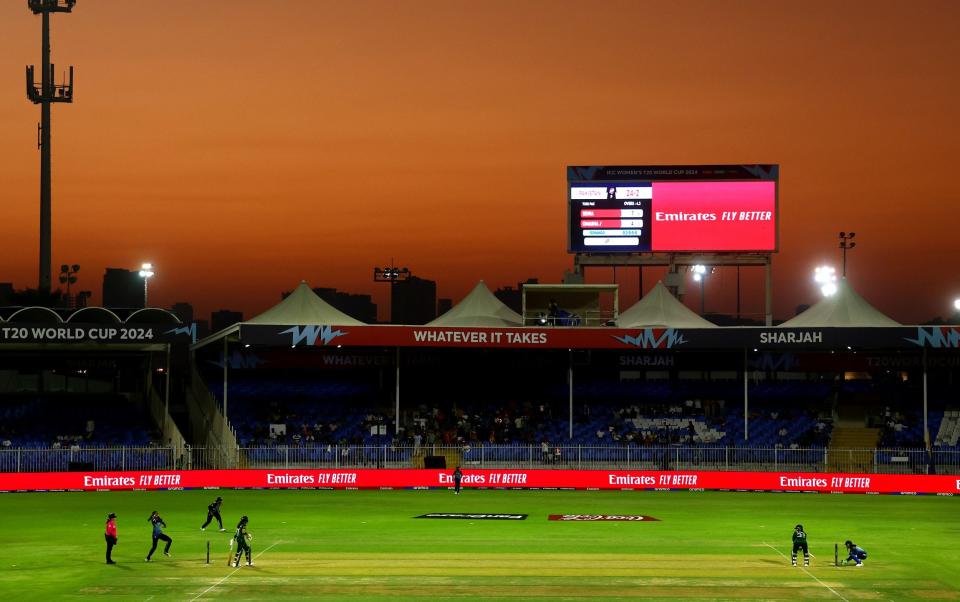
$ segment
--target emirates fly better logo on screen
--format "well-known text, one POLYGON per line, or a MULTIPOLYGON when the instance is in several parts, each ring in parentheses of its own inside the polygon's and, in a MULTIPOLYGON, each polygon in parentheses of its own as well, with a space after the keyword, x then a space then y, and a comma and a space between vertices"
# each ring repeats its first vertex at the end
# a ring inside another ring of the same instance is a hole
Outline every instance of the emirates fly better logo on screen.
POLYGON ((658 166, 568 167, 569 234, 568 251, 576 253, 707 252, 772 252, 777 250, 777 198, 779 169, 777 165, 713 165, 709 166, 658 166))

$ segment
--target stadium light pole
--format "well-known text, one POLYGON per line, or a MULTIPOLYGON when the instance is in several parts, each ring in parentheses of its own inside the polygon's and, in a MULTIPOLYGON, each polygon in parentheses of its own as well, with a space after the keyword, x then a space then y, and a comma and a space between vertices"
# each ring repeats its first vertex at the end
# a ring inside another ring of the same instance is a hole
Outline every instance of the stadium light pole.
POLYGON ((690 269, 693 274, 693 280, 700 283, 701 301, 701 306, 700 310, 701 316, 705 314, 705 301, 704 282, 707 272, 706 266, 702 265, 693 265, 690 269))
MULTIPOLYGON (((391 265, 383 268, 378 267, 374 267, 373 274, 373 278, 374 282, 385 282, 390 283, 391 297, 391 315, 394 310, 394 299, 396 290, 395 286, 397 282, 409 279, 412 275, 411 271, 406 267, 395 267, 391 258, 391 265)), ((400 412, 400 348, 399 345, 396 349, 395 403, 395 434, 399 434, 400 428, 399 418, 400 412)))
POLYGON ((839 247, 842 251, 842 276, 846 279, 847 272, 846 268, 847 264, 847 251, 855 248, 857 243, 851 241, 857 234, 854 232, 848 232, 840 231, 839 236, 840 242, 839 247))
POLYGON ((393 313, 393 305, 395 289, 395 284, 400 281, 408 280, 412 276, 412 272, 406 267, 397 267, 392 265, 383 268, 375 267, 373 271, 373 282, 389 283, 391 292, 391 313, 393 313))
POLYGON ((139 272, 139 276, 144 279, 144 308, 148 307, 148 282, 149 278, 153 277, 155 273, 154 274, 152 263, 143 263, 139 272))
POLYGON ((837 293, 838 288, 836 282, 836 270, 830 266, 820 266, 814 269, 814 280, 819 286, 821 294, 825 297, 831 296, 837 293))
POLYGON ((71 290, 71 285, 77 283, 77 274, 80 268, 80 264, 62 264, 60 269, 59 280, 60 284, 66 284, 67 292, 66 291, 68 307, 72 303, 71 290))

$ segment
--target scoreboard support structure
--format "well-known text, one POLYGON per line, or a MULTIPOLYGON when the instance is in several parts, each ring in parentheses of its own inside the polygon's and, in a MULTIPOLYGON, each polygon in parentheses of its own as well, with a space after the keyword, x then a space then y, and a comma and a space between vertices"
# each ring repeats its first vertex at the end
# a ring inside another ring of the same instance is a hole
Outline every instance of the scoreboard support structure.
MULTIPOLYGON (((704 265, 710 267, 764 267, 765 295, 764 303, 765 325, 772 326, 772 253, 679 253, 603 254, 577 253, 574 257, 574 274, 576 279, 582 281, 585 275, 587 267, 637 267, 639 271, 640 292, 642 297, 643 267, 648 266, 664 266, 668 268, 668 275, 665 284, 673 292, 682 298, 681 280, 676 268, 682 266, 704 265), (675 280, 671 281, 671 273, 675 280)), ((738 283, 738 300, 740 292, 738 283)))

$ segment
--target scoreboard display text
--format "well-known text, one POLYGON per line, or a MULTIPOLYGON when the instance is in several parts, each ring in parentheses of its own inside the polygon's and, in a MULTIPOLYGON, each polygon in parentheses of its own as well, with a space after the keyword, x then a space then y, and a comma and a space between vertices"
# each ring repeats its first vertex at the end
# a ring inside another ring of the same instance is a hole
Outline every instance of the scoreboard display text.
POLYGON ((713 252, 772 252, 778 250, 777 219, 779 165, 721 165, 717 166, 660 166, 568 167, 569 234, 568 251, 574 253, 713 252))

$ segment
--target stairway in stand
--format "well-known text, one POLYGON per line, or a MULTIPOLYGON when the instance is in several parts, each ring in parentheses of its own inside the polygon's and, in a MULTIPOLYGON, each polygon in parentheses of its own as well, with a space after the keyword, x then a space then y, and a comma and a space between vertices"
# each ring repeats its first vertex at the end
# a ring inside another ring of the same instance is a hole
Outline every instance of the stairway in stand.
POLYGON ((833 472, 867 472, 872 471, 874 463, 874 453, 879 439, 880 429, 874 428, 867 428, 856 424, 840 423, 834 427, 828 452, 828 461, 827 470, 833 472))

